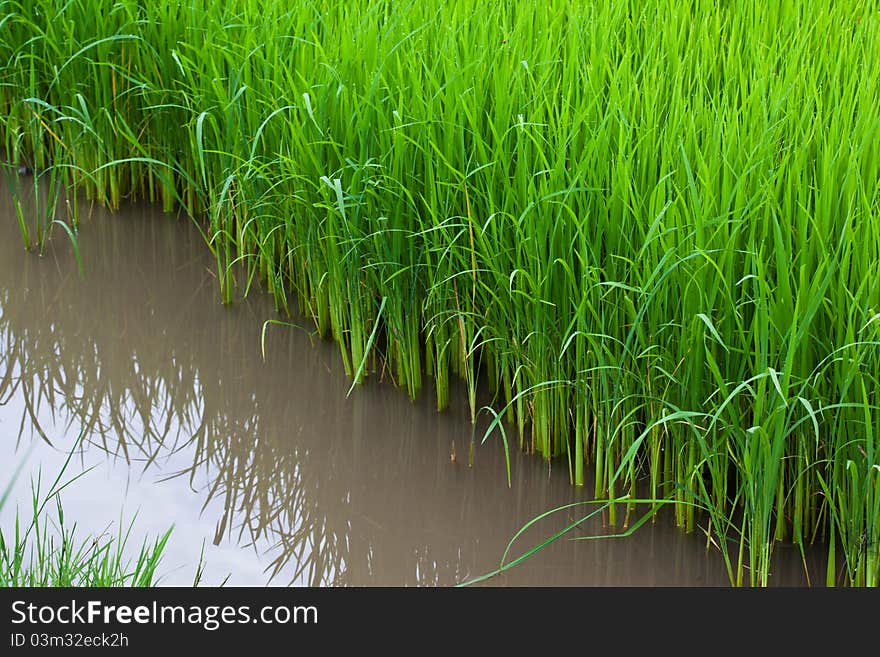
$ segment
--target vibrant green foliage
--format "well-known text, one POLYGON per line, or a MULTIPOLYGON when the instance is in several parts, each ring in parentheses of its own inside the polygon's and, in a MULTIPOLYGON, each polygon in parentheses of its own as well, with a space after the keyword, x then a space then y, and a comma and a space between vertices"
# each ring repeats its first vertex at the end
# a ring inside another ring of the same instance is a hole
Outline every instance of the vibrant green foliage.
MULTIPOLYGON (((53 482, 44 494, 40 474, 32 483, 31 512, 29 521, 17 513, 13 532, 6 534, 0 528, 0 587, 109 587, 126 586, 147 587, 157 584, 156 571, 172 529, 151 543, 144 541, 133 561, 127 554, 133 521, 125 529, 121 526, 117 537, 106 534, 78 539, 76 524, 66 523, 60 493, 88 471, 61 482, 70 460, 70 456, 53 482), (53 505, 56 514, 52 518, 47 509, 53 505)), ((15 478, 13 478, 0 498, 0 510, 6 505, 15 478)))
MULTIPOLYGON (((703 515, 736 583, 766 584, 775 540, 829 541, 829 582, 877 585, 880 578, 880 342, 880 13, 872 0, 783 0, 772 7, 755 1, 597 0, 593 2, 322 2, 74 0, 0 0, 0 128, 7 152, 113 206, 135 196, 183 207, 199 220, 217 262, 224 302, 262 278, 283 312, 297 307, 339 342, 348 373, 358 382, 381 360, 413 397, 426 371, 436 382, 438 408, 445 407, 451 373, 466 379, 474 415, 478 382, 484 374, 497 395, 495 409, 518 428, 520 446, 567 460, 573 481, 583 485, 592 466, 597 496, 636 498, 636 481, 646 474, 652 498, 677 500, 676 522, 691 531, 703 515)), ((630 503, 609 506, 611 522, 625 522, 630 503)))

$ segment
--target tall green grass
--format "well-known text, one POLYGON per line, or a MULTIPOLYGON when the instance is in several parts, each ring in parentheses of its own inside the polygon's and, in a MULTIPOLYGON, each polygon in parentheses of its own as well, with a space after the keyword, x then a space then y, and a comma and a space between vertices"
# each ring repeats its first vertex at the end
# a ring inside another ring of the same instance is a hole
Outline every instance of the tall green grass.
MULTIPOLYGON (((877 585, 880 580, 880 356, 880 80, 880 15, 875 2, 784 0, 771 8, 751 0, 730 3, 608 0, 535 6, 525 2, 320 2, 72 0, 0 0, 0 128, 6 152, 40 171, 59 168, 64 184, 112 207, 134 197, 183 207, 198 220, 217 262, 222 299, 230 303, 261 279, 283 313, 300 310, 339 343, 346 370, 356 383, 381 368, 415 397, 429 374, 442 410, 453 376, 467 382, 473 417, 480 411, 476 390, 484 379, 496 394, 497 426, 508 443, 502 418, 517 428, 509 443, 566 462, 573 482, 584 485, 592 468, 597 497, 637 499, 636 482, 645 477, 651 498, 675 500, 676 522, 689 532, 701 527, 724 553, 733 583, 765 585, 775 542, 827 542, 830 584, 877 585)), ((610 523, 626 525, 634 504, 623 501, 606 509, 610 523)))

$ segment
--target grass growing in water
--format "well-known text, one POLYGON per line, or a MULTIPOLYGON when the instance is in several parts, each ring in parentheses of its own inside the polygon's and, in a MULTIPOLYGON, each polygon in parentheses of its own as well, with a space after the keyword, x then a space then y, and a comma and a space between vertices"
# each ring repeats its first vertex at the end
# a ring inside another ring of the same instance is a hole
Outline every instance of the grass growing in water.
MULTIPOLYGON (((652 498, 674 500, 677 523, 690 532, 700 523, 729 556, 732 582, 766 585, 774 543, 827 541, 830 584, 877 585, 880 580, 880 356, 880 80, 880 16, 873 1, 787 1, 771 12, 753 0, 731 3, 605 0, 537 8, 523 2, 426 2, 410 8, 383 1, 339 4, 231 0, 226 3, 118 0, 0 0, 0 128, 6 151, 27 159, 38 172, 59 165, 65 183, 112 207, 134 196, 186 208, 200 223, 217 262, 222 298, 228 303, 261 278, 283 312, 298 308, 339 343, 347 371, 359 383, 379 362, 415 397, 426 373, 435 378, 438 408, 445 408, 450 377, 465 379, 475 416, 478 383, 484 375, 497 395, 494 413, 516 425, 519 446, 566 461, 573 482, 582 485, 593 467, 597 497, 636 499, 636 481, 646 476, 652 498)), ((626 524, 633 505, 625 500, 606 509, 611 523, 626 524)))
MULTIPOLYGON (((13 535, 8 535, 0 528, 0 587, 110 587, 127 586, 146 587, 156 585, 156 571, 172 529, 151 543, 145 540, 133 561, 126 555, 134 520, 114 538, 105 534, 79 539, 75 524, 66 523, 60 495, 61 491, 86 474, 88 470, 62 482, 72 452, 45 494, 42 491, 41 473, 32 484, 32 513, 29 521, 23 521, 17 512, 13 535), (50 517, 48 509, 54 505, 56 513, 54 518, 50 517)), ((15 481, 14 477, 0 499, 0 510, 5 505, 15 481)))

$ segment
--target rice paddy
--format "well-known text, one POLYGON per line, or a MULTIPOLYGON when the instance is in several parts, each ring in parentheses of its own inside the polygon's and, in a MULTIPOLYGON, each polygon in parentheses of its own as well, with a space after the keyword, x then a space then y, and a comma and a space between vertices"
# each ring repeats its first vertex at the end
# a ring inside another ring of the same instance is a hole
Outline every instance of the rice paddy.
MULTIPOLYGON (((337 343, 353 385, 381 373, 416 397, 431 376, 438 410, 447 407, 450 381, 457 376, 467 384, 472 419, 485 412, 495 418, 484 438, 561 462, 574 485, 593 484, 612 526, 629 526, 644 483, 657 506, 673 505, 675 522, 722 552, 731 584, 765 586, 777 542, 827 546, 827 585, 877 586, 880 576, 880 129, 880 14, 874 2, 784 0, 772 11, 752 0, 731 3, 607 0, 536 7, 524 2, 316 2, 73 0, 0 0, 0 132, 8 157, 34 170, 56 199, 75 192, 113 208, 141 198, 184 210, 196 220, 215 259, 221 301, 230 304, 259 285, 269 290, 281 315, 304 314, 337 343), (493 405, 479 406, 477 390, 485 385, 496 395, 493 405)), ((24 247, 39 250, 51 230, 64 228, 76 246, 76 204, 50 205, 35 218, 18 215, 24 247)))

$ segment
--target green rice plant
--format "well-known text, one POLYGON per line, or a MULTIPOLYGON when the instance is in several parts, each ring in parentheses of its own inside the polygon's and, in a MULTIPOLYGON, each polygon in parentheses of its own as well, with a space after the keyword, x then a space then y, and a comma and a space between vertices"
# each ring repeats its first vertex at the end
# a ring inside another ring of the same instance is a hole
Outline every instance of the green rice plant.
MULTIPOLYGON (((575 484, 586 485, 593 470, 597 498, 613 500, 607 520, 628 523, 638 482, 648 481, 652 499, 673 499, 675 523, 692 532, 708 517, 715 544, 740 546, 727 565, 734 583, 765 584, 775 542, 826 543, 831 581, 878 583, 876 469, 880 310, 880 81, 880 16, 870 0, 784 1, 772 12, 753 0, 732 3, 613 0, 534 7, 524 2, 429 2, 406 8, 384 0, 340 4, 231 0, 226 3, 117 0, 0 0, 0 130, 6 150, 43 172, 111 207, 138 197, 183 209, 197 221, 216 260, 220 299, 229 304, 261 282, 283 315, 299 311, 335 340, 354 384, 384 372, 415 397, 431 375, 439 409, 446 408, 453 378, 464 379, 474 420, 483 383, 494 393, 493 414, 513 426, 520 448, 564 461, 575 484)), ((29 247, 40 237, 29 225, 22 238, 29 247)))
MULTIPOLYGON (((152 542, 144 540, 133 561, 127 555, 134 519, 125 528, 121 523, 119 533, 114 537, 107 534, 78 538, 76 524, 66 523, 60 492, 88 473, 88 469, 63 482, 72 452, 46 492, 43 493, 41 471, 37 474, 31 485, 31 513, 29 521, 16 514, 13 532, 9 535, 0 528, 0 587, 59 587, 66 586, 89 587, 128 586, 147 587, 157 584, 156 572, 172 529, 152 542), (46 508, 54 505, 56 515, 51 518, 46 508)), ((18 474, 18 470, 0 500, 0 510, 5 505, 18 474)))
POLYGON ((6 535, 0 530, 0 586, 13 587, 59 587, 64 586, 87 587, 127 586, 148 587, 157 584, 157 570, 171 530, 151 543, 146 541, 139 548, 133 560, 129 555, 129 546, 134 520, 114 536, 105 535, 80 537, 75 524, 66 526, 64 511, 57 493, 53 495, 56 514, 51 520, 45 512, 44 503, 49 500, 40 497, 38 480, 33 491, 33 515, 26 529, 17 516, 13 535, 6 535))

